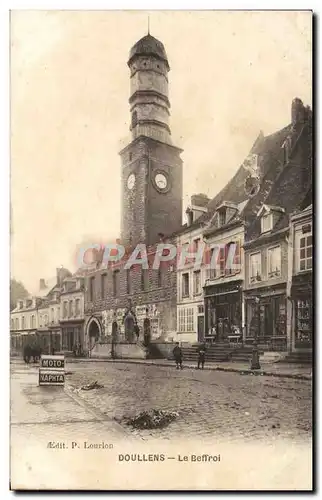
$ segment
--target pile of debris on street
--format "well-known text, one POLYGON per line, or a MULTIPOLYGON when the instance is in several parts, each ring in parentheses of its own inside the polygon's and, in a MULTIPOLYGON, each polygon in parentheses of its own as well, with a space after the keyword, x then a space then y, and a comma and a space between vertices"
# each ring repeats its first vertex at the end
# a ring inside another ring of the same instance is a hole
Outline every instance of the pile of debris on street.
POLYGON ((163 428, 167 426, 180 415, 177 412, 152 409, 152 410, 142 412, 136 416, 130 418, 126 417, 123 419, 126 424, 131 426, 136 429, 150 429, 163 428))
POLYGON ((81 389, 82 390, 86 390, 86 391, 90 390, 103 388, 104 386, 98 383, 98 380, 87 385, 82 386, 81 389))

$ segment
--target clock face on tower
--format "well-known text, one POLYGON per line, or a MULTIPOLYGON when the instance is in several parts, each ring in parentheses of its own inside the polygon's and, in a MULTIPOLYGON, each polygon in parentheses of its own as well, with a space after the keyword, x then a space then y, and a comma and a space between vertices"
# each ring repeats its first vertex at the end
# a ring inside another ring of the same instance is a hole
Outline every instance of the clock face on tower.
POLYGON ((155 176, 154 181, 155 179, 155 183, 158 189, 162 191, 166 190, 168 186, 168 180, 165 174, 161 173, 157 173, 155 176))
POLYGON ((135 184, 135 176, 133 173, 129 175, 127 182, 127 186, 129 190, 132 190, 135 184))

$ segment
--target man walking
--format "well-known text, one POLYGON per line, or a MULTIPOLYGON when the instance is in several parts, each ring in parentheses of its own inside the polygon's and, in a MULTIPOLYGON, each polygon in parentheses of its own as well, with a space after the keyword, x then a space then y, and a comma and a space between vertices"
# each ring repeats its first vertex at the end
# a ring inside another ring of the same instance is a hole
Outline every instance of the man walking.
POLYGON ((205 343, 198 348, 198 364, 197 369, 200 369, 200 366, 201 364, 201 368, 204 369, 205 357, 206 352, 206 348, 205 343))
POLYGON ((183 356, 181 347, 179 346, 179 342, 177 342, 176 345, 173 350, 173 353, 176 365, 176 369, 181 369, 183 368, 182 364, 182 360, 183 356))

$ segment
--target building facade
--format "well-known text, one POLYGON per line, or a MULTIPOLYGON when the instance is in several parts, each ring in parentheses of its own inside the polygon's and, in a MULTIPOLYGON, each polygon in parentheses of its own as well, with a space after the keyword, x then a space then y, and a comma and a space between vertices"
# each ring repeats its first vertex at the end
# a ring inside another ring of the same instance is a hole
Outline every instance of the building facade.
POLYGON ((291 218, 290 225, 289 254, 288 293, 291 303, 291 315, 288 334, 290 347, 291 352, 306 351, 312 351, 313 343, 313 297, 312 293, 313 275, 313 217, 312 204, 303 210, 294 214, 291 218))
POLYGON ((292 306, 288 291, 288 285, 291 262, 289 258, 289 227, 291 214, 312 203, 312 111, 298 99, 292 101, 292 121, 289 126, 268 138, 259 151, 260 162, 263 172, 260 189, 245 208, 245 281, 246 321, 247 325, 246 340, 251 342, 255 339, 267 349, 285 351, 291 351, 289 335, 292 314, 292 306))
POLYGON ((203 241, 202 232, 203 225, 199 223, 200 216, 207 214, 206 206, 210 200, 204 195, 194 195, 191 200, 191 205, 187 210, 188 224, 177 234, 177 329, 175 339, 176 341, 193 343, 204 339, 204 308, 203 287, 206 275, 206 271, 204 259, 204 251, 205 245, 203 241), (190 254, 194 256, 191 258, 187 257, 190 254))
POLYGON ((12 354, 16 354, 20 353, 28 339, 36 334, 38 327, 38 302, 35 296, 30 298, 19 300, 15 309, 10 312, 10 327, 11 349, 12 354))
POLYGON ((76 351, 77 347, 83 350, 84 344, 84 277, 73 276, 66 278, 63 282, 60 297, 60 313, 59 322, 61 329, 61 338, 62 350, 65 352, 71 352, 76 351))
POLYGON ((242 340, 244 328, 244 314, 243 293, 244 271, 243 245, 244 239, 244 226, 239 216, 243 204, 234 204, 230 202, 221 204, 216 211, 212 221, 203 233, 211 252, 211 266, 208 270, 204 288, 205 312, 205 334, 210 340, 218 342, 237 341, 242 340))

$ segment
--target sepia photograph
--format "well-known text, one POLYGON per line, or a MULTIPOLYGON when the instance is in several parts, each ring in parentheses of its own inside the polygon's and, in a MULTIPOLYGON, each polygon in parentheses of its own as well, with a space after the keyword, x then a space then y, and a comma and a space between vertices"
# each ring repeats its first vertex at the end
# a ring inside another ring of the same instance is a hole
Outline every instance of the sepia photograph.
POLYGON ((314 373, 313 220, 314 216, 313 181, 313 14, 311 10, 10 10, 10 411, 10 490, 117 491, 313 491, 313 377, 314 373))

